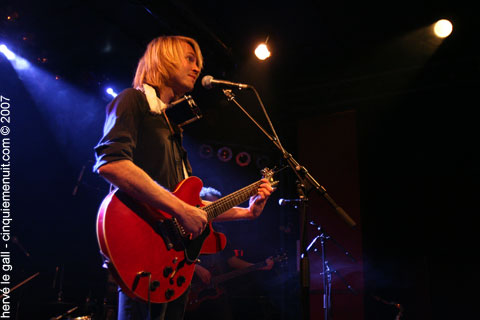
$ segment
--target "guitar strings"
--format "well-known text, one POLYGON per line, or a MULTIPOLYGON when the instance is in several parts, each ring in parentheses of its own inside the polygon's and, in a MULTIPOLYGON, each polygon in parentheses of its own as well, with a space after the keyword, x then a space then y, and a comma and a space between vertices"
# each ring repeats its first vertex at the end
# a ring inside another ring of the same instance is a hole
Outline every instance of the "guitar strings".
POLYGON ((234 193, 224 197, 202 208, 207 212, 208 220, 212 220, 221 214, 231 208, 229 203, 233 200, 237 200, 237 201, 241 200, 246 201, 250 196, 254 195, 257 191, 256 189, 261 185, 262 181, 258 181, 254 183, 241 189, 234 193))

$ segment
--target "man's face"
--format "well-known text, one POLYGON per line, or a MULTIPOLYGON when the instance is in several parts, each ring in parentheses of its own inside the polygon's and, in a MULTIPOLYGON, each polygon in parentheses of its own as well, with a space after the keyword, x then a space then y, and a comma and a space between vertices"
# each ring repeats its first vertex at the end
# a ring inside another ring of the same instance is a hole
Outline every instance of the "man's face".
POLYGON ((178 97, 186 93, 192 90, 200 72, 197 62, 196 55, 192 47, 186 42, 182 42, 183 54, 178 69, 170 81, 171 86, 178 97))

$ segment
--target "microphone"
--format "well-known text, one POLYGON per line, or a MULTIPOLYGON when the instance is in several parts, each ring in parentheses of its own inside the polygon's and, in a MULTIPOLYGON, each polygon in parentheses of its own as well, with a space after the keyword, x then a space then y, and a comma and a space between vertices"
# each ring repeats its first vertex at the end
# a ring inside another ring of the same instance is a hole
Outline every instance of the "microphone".
POLYGON ((281 206, 289 205, 290 204, 295 205, 300 203, 304 201, 303 199, 285 199, 281 198, 280 200, 279 198, 278 204, 281 206))
POLYGON ((240 89, 245 89, 250 88, 250 85, 246 84, 230 82, 230 81, 214 79, 211 75, 207 75, 203 77, 201 82, 203 87, 207 89, 211 89, 214 85, 219 85, 228 87, 232 87, 240 89))

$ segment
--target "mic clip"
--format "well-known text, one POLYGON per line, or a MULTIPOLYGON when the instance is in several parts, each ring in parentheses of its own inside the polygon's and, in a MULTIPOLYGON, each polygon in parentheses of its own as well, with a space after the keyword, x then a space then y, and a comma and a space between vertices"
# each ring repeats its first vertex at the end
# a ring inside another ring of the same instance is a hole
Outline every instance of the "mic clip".
POLYGON ((296 207, 300 204, 307 201, 308 200, 304 198, 300 198, 298 199, 279 199, 278 203, 280 206, 284 206, 291 205, 296 207))
POLYGON ((232 89, 224 89, 222 90, 224 94, 227 98, 227 101, 231 101, 235 98, 235 94, 232 91, 232 89))
POLYGON ((182 127, 200 119, 204 116, 203 115, 201 112, 201 111, 193 99, 190 95, 185 95, 184 98, 182 98, 180 102, 184 100, 186 100, 188 104, 190 109, 194 115, 194 117, 178 125, 178 127, 182 128, 182 127))

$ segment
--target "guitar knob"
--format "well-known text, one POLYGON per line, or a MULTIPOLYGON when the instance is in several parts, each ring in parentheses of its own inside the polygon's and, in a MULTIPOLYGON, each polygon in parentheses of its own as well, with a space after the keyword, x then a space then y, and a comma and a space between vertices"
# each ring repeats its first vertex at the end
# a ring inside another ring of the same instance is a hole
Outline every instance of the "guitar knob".
POLYGON ((168 266, 164 268, 163 273, 164 277, 167 277, 173 272, 173 268, 169 266, 168 266))
POLYGON ((177 278, 177 284, 179 287, 183 285, 186 281, 186 278, 183 276, 181 276, 177 278))
POLYGON ((155 292, 156 288, 160 286, 160 282, 158 280, 154 280, 154 282, 153 280, 150 286, 150 290, 155 292))
POLYGON ((172 299, 170 298, 174 295, 174 291, 173 289, 169 289, 165 291, 165 298, 168 300, 172 299))

